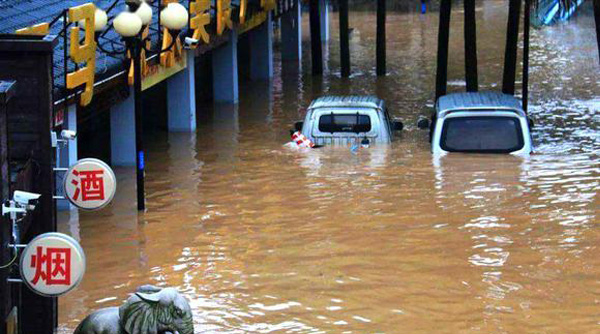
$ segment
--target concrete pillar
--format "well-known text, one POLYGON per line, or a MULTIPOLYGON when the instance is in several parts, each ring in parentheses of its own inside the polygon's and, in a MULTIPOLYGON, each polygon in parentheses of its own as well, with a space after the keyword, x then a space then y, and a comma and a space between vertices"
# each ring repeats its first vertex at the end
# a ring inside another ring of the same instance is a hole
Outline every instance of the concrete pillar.
MULTIPOLYGON (((58 149, 57 153, 58 157, 57 162, 57 167, 64 168, 69 168, 77 162, 78 158, 78 147, 77 138, 67 141, 58 143, 58 149)), ((68 106, 67 110, 64 113, 63 130, 69 130, 77 132, 77 104, 73 104, 68 106)), ((57 180, 56 184, 57 188, 57 194, 63 194, 63 180, 67 173, 60 173, 56 174, 57 180)), ((60 211, 66 211, 72 208, 68 200, 57 200, 57 209, 60 211)), ((58 133, 58 138, 61 139, 60 133, 58 133)))
POLYGON ((295 0, 295 6, 281 17, 281 51, 283 60, 298 60, 301 64, 302 54, 302 23, 301 0, 295 0))
POLYGON ((321 42, 324 43, 329 41, 329 0, 320 0, 319 3, 320 8, 319 9, 320 15, 321 37, 321 42))
POLYGON ((213 85, 213 97, 215 102, 220 103, 230 103, 237 104, 239 99, 237 55, 237 43, 238 37, 236 31, 229 31, 229 39, 228 43, 212 51, 213 85))
POLYGON ((250 76, 251 80, 270 80, 273 76, 273 25, 271 12, 268 12, 266 21, 264 22, 257 28, 249 31, 250 57, 250 76))
POLYGON ((194 132, 196 129, 196 109, 195 86, 195 50, 187 50, 187 67, 167 80, 168 128, 169 132, 194 132))
POLYGON ((111 162, 113 166, 135 166, 136 162, 135 137, 135 118, 134 97, 133 88, 130 88, 130 94, 126 100, 122 101, 111 108, 110 112, 111 134, 111 162))

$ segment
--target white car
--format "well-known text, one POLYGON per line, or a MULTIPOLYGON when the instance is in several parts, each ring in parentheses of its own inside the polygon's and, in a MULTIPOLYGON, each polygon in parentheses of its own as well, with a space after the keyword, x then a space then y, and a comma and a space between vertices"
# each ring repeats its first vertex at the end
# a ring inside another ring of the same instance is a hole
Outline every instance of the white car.
MULTIPOLYGON (((529 155, 532 151, 531 122, 523 110, 520 101, 513 96, 497 92, 470 92, 468 93, 454 93, 443 96, 438 99, 430 128, 431 145, 433 154, 444 154, 450 152, 483 153, 504 153, 518 155, 529 155)), ((428 127, 420 122, 419 128, 428 127)))
POLYGON ((297 122, 294 130, 299 131, 316 145, 351 145, 359 141, 365 141, 369 143, 388 143, 392 141, 394 132, 402 129, 402 122, 391 120, 384 101, 376 97, 370 96, 327 96, 316 99, 312 102, 307 111, 304 122, 297 122))

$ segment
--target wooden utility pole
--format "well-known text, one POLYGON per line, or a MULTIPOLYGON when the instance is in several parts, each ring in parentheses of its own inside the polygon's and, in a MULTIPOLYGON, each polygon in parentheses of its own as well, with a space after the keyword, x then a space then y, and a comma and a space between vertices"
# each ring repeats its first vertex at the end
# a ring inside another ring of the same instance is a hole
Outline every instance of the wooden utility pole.
POLYGON ((600 54, 600 0, 593 0, 594 14, 595 19, 596 33, 597 41, 599 52, 600 54))
POLYGON ((441 0, 440 9, 440 15, 438 35, 437 67, 436 82, 436 101, 440 97, 446 94, 447 86, 448 53, 449 41, 449 36, 451 13, 451 0, 441 0))
POLYGON ((342 77, 349 77, 351 69, 350 59, 349 40, 349 33, 348 10, 348 0, 339 0, 339 18, 340 40, 341 73, 342 77))
POLYGON ((465 14, 464 21, 464 35, 465 57, 466 85, 468 92, 476 92, 478 89, 478 72, 477 53, 476 30, 475 0, 464 0, 464 10, 465 14))
POLYGON ((530 26, 531 4, 531 0, 525 0, 524 27, 524 37, 523 60, 523 73, 522 96, 522 101, 523 109, 527 115, 528 112, 528 96, 529 68, 529 62, 530 40, 530 26))
POLYGON ((376 60, 377 64, 376 68, 376 72, 378 76, 384 76, 386 73, 386 0, 377 0, 377 25, 376 48, 376 60))
POLYGON ((505 54, 503 81, 503 93, 507 94, 514 95, 515 91, 516 68, 517 62, 517 49, 519 29, 520 12, 521 4, 521 0, 509 0, 509 9, 507 31, 505 54))
POLYGON ((310 28, 311 42, 312 68, 312 73, 315 75, 321 75, 323 72, 322 42, 321 39, 320 15, 319 8, 319 0, 310 0, 309 3, 310 28))

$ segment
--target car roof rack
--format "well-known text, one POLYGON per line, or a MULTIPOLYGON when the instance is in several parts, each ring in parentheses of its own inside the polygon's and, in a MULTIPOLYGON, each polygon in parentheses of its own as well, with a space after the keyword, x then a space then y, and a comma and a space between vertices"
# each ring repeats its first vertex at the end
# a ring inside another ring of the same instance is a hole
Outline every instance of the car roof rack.
POLYGON ((437 104, 437 110, 438 114, 447 113, 454 111, 467 111, 471 110, 476 111, 495 109, 496 110, 505 110, 503 111, 513 110, 520 114, 524 114, 521 103, 519 100, 512 95, 504 94, 500 92, 488 91, 478 92, 454 93, 440 97, 437 104))
POLYGON ((327 108, 362 107, 360 108, 372 108, 380 110, 383 110, 385 103, 383 100, 375 96, 362 96, 352 95, 350 96, 325 96, 315 99, 310 105, 308 109, 327 108))

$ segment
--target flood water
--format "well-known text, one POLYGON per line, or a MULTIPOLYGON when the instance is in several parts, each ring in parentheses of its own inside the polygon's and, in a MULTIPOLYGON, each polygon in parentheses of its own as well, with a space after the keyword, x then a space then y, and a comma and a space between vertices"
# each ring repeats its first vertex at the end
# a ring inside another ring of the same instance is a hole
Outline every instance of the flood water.
MULTIPOLYGON (((275 76, 271 85, 242 82, 239 107, 201 105, 197 134, 153 133, 147 140, 147 212, 139 215, 135 208, 134 169, 118 168, 119 190, 113 204, 99 212, 62 215, 60 230, 79 238, 89 260, 86 275, 80 287, 59 300, 60 333, 70 333, 87 314, 102 307, 119 305, 137 286, 148 283, 176 287, 191 301, 197 333, 507 333, 588 334, 600 332, 600 209, 598 195, 600 187, 600 73, 590 5, 568 24, 532 31, 531 98, 536 153, 528 158, 488 155, 452 155, 436 160, 429 152, 427 134, 414 126, 419 115, 426 115, 433 104, 438 13, 388 12, 388 77, 375 78, 375 11, 351 11, 352 79, 340 79, 337 13, 331 15, 332 42, 325 50, 327 61, 323 78, 311 78, 307 15, 304 19, 304 58, 300 72, 294 64, 281 64, 279 52, 275 52, 275 76), (392 115, 403 119, 407 127, 391 146, 361 149, 355 154, 345 147, 298 152, 284 149, 292 122, 300 119, 311 100, 322 94, 377 94, 389 103, 392 115)), ((486 1, 477 5, 480 81, 482 89, 500 89, 508 2, 486 1)), ((450 59, 450 91, 463 91, 462 11, 457 4, 453 16, 450 59)))

